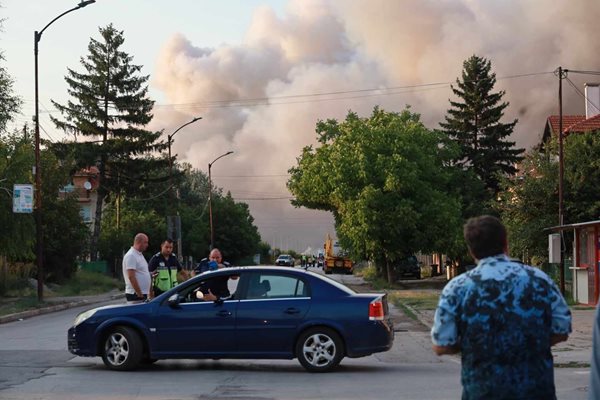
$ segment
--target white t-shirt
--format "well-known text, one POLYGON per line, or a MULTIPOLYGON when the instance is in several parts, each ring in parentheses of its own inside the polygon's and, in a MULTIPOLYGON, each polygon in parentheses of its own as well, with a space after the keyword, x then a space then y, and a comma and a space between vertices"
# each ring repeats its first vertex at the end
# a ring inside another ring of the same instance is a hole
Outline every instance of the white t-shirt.
POLYGON ((151 281, 151 277, 148 268, 148 264, 142 253, 132 247, 131 247, 125 255, 123 259, 123 273, 125 284, 126 284, 125 293, 130 294, 135 294, 135 291, 128 277, 127 270, 133 269, 142 293, 147 295, 150 291, 151 281))

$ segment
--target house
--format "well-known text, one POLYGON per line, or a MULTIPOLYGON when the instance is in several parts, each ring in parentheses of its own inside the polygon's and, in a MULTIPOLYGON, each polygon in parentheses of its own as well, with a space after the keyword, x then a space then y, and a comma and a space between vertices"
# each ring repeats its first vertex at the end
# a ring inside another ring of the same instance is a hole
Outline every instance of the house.
MULTIPOLYGON (((553 232, 572 232, 573 246, 567 257, 572 259, 572 265, 566 267, 569 273, 565 273, 565 281, 571 284, 571 292, 575 301, 579 303, 597 305, 600 289, 599 269, 600 265, 600 220, 595 221, 579 222, 557 226, 547 229, 553 232)), ((572 134, 583 133, 593 131, 600 131, 600 84, 596 83, 585 85, 586 115, 563 115, 563 139, 572 134)), ((540 148, 553 135, 557 135, 559 131, 559 117, 555 115, 548 117, 540 148)), ((554 247, 561 248, 560 237, 558 242, 554 247)))
POLYGON ((93 166, 76 172, 72 178, 72 183, 65 186, 60 191, 59 196, 62 198, 69 196, 74 196, 76 199, 80 207, 80 213, 84 222, 89 226, 92 232, 94 228, 94 218, 96 209, 97 193, 97 189, 99 185, 98 175, 99 171, 97 167, 93 166))
MULTIPOLYGON (((548 228, 553 232, 571 232, 573 236, 572 263, 568 268, 571 272, 572 283, 571 292, 574 300, 579 303, 593 305, 597 304, 600 291, 600 279, 598 269, 600 266, 600 220, 592 221, 565 225, 548 228)), ((560 236, 557 245, 560 249, 560 236)))
MULTIPOLYGON (((585 99, 586 111, 585 115, 563 115, 562 128, 565 137, 573 133, 583 133, 596 130, 600 130, 600 84, 596 83, 587 83, 585 86, 585 99)), ((547 119, 541 142, 541 147, 553 136, 557 135, 559 131, 560 121, 559 115, 550 115, 547 119)))

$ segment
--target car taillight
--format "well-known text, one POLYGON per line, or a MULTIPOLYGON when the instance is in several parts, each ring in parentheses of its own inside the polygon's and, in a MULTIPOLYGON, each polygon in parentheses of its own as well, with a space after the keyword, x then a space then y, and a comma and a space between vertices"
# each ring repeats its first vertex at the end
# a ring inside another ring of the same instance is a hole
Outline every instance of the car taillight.
POLYGON ((374 300, 369 304, 369 320, 384 320, 384 307, 382 298, 378 298, 374 300))

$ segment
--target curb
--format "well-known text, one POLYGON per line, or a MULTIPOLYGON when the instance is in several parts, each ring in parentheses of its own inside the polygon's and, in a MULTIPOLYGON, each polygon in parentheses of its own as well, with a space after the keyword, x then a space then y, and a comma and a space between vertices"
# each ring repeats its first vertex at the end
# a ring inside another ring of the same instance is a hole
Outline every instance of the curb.
POLYGON ((407 304, 403 304, 403 306, 410 310, 416 317, 419 323, 420 323, 426 327, 431 331, 432 325, 429 320, 426 320, 417 309, 407 304))
POLYGON ((116 294, 106 298, 92 301, 86 300, 82 300, 59 304, 25 311, 6 315, 4 316, 0 316, 0 324, 23 320, 27 318, 68 309, 86 305, 90 305, 112 300, 122 297, 124 296, 121 294, 116 294))

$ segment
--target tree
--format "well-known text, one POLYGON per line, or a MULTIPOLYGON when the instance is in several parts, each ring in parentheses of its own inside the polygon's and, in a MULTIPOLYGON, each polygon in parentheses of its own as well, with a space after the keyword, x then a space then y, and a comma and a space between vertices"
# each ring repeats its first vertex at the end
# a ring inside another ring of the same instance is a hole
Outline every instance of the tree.
POLYGON ((426 129, 420 121, 419 115, 406 110, 400 113, 391 113, 375 108, 370 118, 360 118, 351 111, 342 123, 332 120, 317 122, 318 148, 305 147, 296 166, 289 170, 291 176, 287 184, 295 198, 293 205, 330 211, 334 214, 337 234, 342 246, 355 258, 365 257, 377 261, 389 282, 393 281, 392 265, 399 260, 418 251, 440 251, 453 246, 460 232, 460 199, 450 194, 448 187, 455 171, 447 165, 456 152, 451 143, 445 143, 444 135, 426 129))
MULTIPOLYGON (((15 115, 19 112, 22 102, 20 98, 14 95, 12 85, 13 87, 13 81, 6 69, 0 65, 0 133, 5 133, 7 125, 10 121, 13 121, 15 115)), ((3 56, 0 52, 0 62, 5 60, 3 56)))
POLYGON ((495 93, 491 92, 496 82, 496 74, 491 72, 491 62, 484 58, 473 55, 463 63, 462 80, 456 79, 457 87, 452 86, 453 92, 461 101, 450 101, 451 106, 445 119, 440 125, 449 138, 457 143, 461 150, 455 161, 457 165, 472 170, 475 174, 484 184, 490 199, 494 199, 500 188, 499 184, 501 176, 514 174, 517 170, 515 164, 522 159, 523 149, 514 149, 515 143, 507 140, 517 122, 516 118, 512 123, 504 123, 500 122, 509 103, 501 101, 506 92, 500 91, 495 93))
MULTIPOLYGON (((223 195, 222 190, 213 186, 212 200, 215 244, 222 252, 228 262, 236 263, 255 254, 259 250, 260 236, 252 216, 246 203, 235 202, 230 193, 223 195)), ((189 254, 198 259, 206 257, 209 251, 210 235, 210 230, 207 207, 208 195, 208 177, 201 171, 193 168, 189 165, 183 165, 182 180, 180 187, 181 198, 178 207, 182 221, 183 249, 189 254)))
POLYGON ((77 260, 87 247, 89 236, 89 227, 83 222, 80 212, 80 208, 74 195, 64 192, 62 196, 58 196, 62 189, 71 181, 68 160, 58 160, 50 149, 42 151, 42 166, 44 173, 44 182, 42 189, 44 211, 43 226, 43 253, 45 280, 60 283, 69 279, 77 270, 77 260))
MULTIPOLYGON (((164 200, 170 194, 163 191, 160 196, 145 198, 126 196, 122 198, 119 209, 120 223, 116 223, 117 215, 116 204, 106 208, 106 215, 99 244, 100 254, 119 272, 120 261, 125 250, 129 248, 136 233, 143 232, 149 235, 149 244, 148 255, 158 251, 161 240, 166 238, 167 230, 165 217, 166 211, 164 200)), ((182 239, 183 255, 199 260, 207 256, 209 251, 210 233, 207 208, 208 178, 202 171, 193 168, 187 163, 176 174, 181 180, 178 185, 180 194, 178 205, 170 204, 171 210, 177 206, 182 222, 182 239)), ((221 189, 213 187, 213 218, 215 222, 215 245, 220 248, 227 260, 234 264, 255 254, 258 250, 260 237, 246 203, 236 203, 230 195, 223 196, 221 189)))
MULTIPOLYGON (((522 165, 520 175, 504 181, 504 190, 501 194, 501 199, 497 205, 509 231, 511 252, 516 256, 540 263, 548 260, 547 236, 549 232, 543 229, 558 225, 558 186, 557 139, 553 139, 545 148, 544 152, 535 149, 527 153, 522 165)), ((576 223, 596 220, 600 214, 600 196, 595 189, 600 185, 600 132, 571 134, 564 141, 564 195, 565 223, 576 223)))
MULTIPOLYGON (((166 170, 168 163, 166 158, 158 159, 151 156, 151 152, 166 149, 166 143, 158 142, 161 132, 153 132, 143 129, 153 117, 151 112, 154 102, 147 97, 147 76, 140 76, 141 66, 132 64, 133 57, 120 50, 124 42, 123 32, 115 29, 112 25, 99 29, 101 40, 91 39, 88 48, 89 54, 80 60, 85 72, 80 73, 68 68, 68 74, 65 79, 69 87, 68 92, 72 99, 65 106, 53 101, 54 105, 61 113, 65 120, 52 119, 56 126, 68 133, 94 139, 81 144, 75 143, 78 168, 98 164, 100 186, 99 186, 93 232, 90 245, 90 257, 95 261, 102 225, 102 215, 104 203, 111 200, 111 194, 123 192, 130 195, 147 194, 152 171, 156 169, 166 170)), ((158 181, 167 181, 165 176, 158 181)))
POLYGON ((556 225, 558 220, 558 194, 557 190, 558 166, 551 158, 550 151, 542 152, 532 150, 526 154, 521 166, 519 176, 503 178, 502 185, 503 190, 499 194, 499 200, 496 204, 496 208, 507 228, 509 234, 510 254, 529 263, 535 263, 548 259, 548 232, 543 229, 556 225))
POLYGON ((33 179, 30 166, 33 165, 34 155, 32 138, 27 136, 25 129, 24 135, 13 133, 0 136, 0 191, 0 199, 4 199, 0 203, 0 243, 0 255, 6 256, 12 260, 31 260, 35 257, 33 249, 35 244, 35 226, 32 214, 15 214, 12 210, 12 189, 14 184, 31 183, 33 179))

